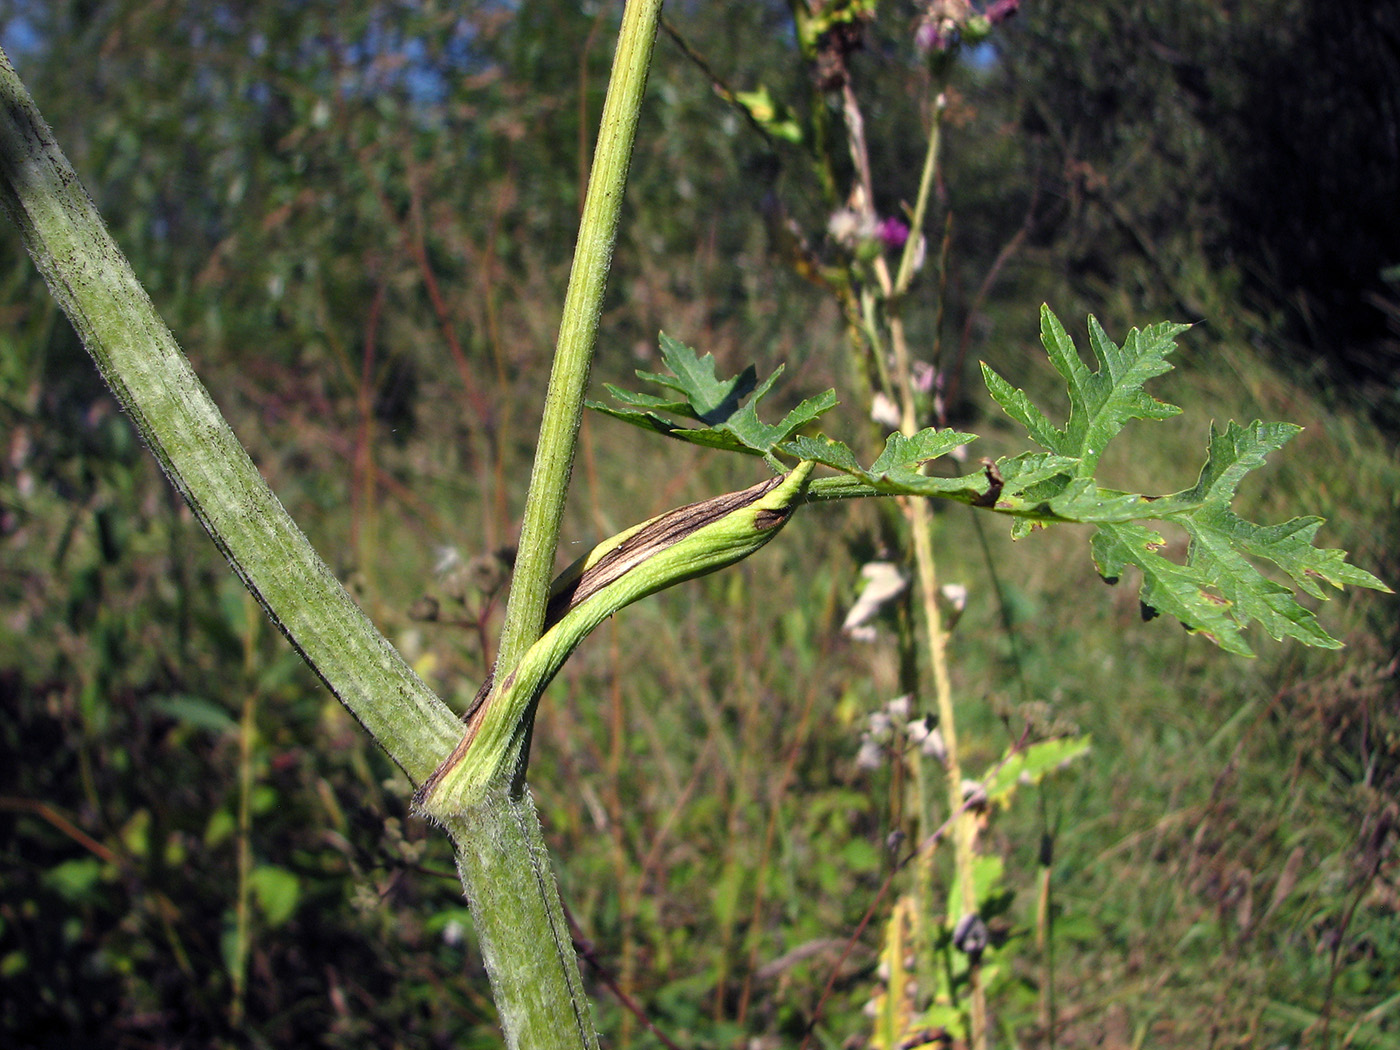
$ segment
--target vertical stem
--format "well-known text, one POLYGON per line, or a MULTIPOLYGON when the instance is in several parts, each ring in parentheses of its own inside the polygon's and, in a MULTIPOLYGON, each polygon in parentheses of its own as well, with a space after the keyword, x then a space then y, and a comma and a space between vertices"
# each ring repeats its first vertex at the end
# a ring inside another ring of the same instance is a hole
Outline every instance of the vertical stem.
POLYGON ((379 552, 377 492, 379 487, 374 441, 375 433, 374 400, 378 323, 385 296, 385 284, 379 283, 369 307, 364 327, 360 367, 356 388, 356 407, 358 422, 354 443, 352 480, 352 516, 350 530, 350 547, 355 553, 358 570, 364 580, 367 591, 373 591, 379 552))
MULTIPOLYGON (((540 636, 601 308, 661 4, 660 0, 628 0, 624 12, 576 247, 545 404, 497 662, 499 684, 540 636)), ((597 1047, 597 1037, 539 821, 524 777, 530 734, 524 735, 513 782, 490 792, 486 801, 445 822, 456 848, 459 871, 471 905, 508 1046, 536 1048, 597 1047)))
MULTIPOLYGON (((974 878, 975 827, 972 816, 963 812, 962 777, 946 649, 947 636, 939 613, 937 571, 932 538, 933 522, 927 499, 903 499, 914 546, 918 591, 925 618, 927 649, 940 725, 946 748, 947 802, 953 829, 956 886, 965 914, 976 909, 974 878)), ((899 311, 900 301, 912 281, 918 244, 939 159, 942 120, 947 100, 941 88, 935 98, 934 112, 911 227, 896 274, 892 276, 882 254, 874 258, 873 269, 883 297, 894 362, 894 383, 901 401, 901 431, 908 437, 917 432, 919 425, 914 398, 908 342, 899 311)), ((849 82, 843 88, 843 106, 848 132, 848 142, 859 183, 858 203, 874 223, 873 192, 863 121, 854 91, 849 82)), ((970 1044, 974 1050, 986 1050, 986 999, 975 962, 970 972, 970 1044)), ((921 858, 916 880, 921 887, 929 882, 931 858, 921 858)), ((917 784, 924 782, 917 750, 913 755, 917 784)), ((948 916, 953 925, 963 916, 948 916)), ((926 824, 920 835, 930 833, 926 824)))
POLYGON ((946 95, 941 86, 934 100, 933 120, 910 227, 910 235, 904 246, 895 280, 893 293, 895 297, 901 297, 907 291, 914 275, 914 265, 918 255, 918 241, 925 219, 931 190, 938 165, 941 147, 941 124, 947 105, 946 95))
POLYGON ((243 679, 246 692, 239 722, 239 781, 237 827, 237 869, 234 946, 231 964, 232 1000, 230 1006, 230 1025, 236 1029, 241 1027, 245 1014, 248 959, 251 947, 252 795, 254 787, 254 752, 256 741, 256 718, 258 695, 255 671, 257 662, 258 612, 253 602, 245 598, 246 624, 243 639, 244 656, 243 679))
POLYGON ((1044 791, 1042 786, 1041 802, 1042 830, 1037 883, 1037 900, 1035 926, 1035 941, 1041 972, 1041 986, 1038 1008, 1040 1026, 1045 1035, 1047 1050, 1054 1050, 1057 1040, 1056 1026, 1054 935, 1053 927, 1051 866, 1053 857, 1053 837, 1045 821, 1044 791))
MULTIPOLYGON (((963 914, 975 911, 977 906, 973 875, 975 836, 974 815, 964 812, 962 778, 946 649, 947 635, 943 627, 938 602, 938 586, 932 539, 932 514, 927 500, 916 499, 909 502, 908 507, 913 535, 920 597, 925 615, 928 651, 941 727, 946 749, 947 802, 952 821, 956 878, 963 914)), ((974 1050, 986 1050, 986 993, 980 983, 977 965, 973 962, 970 973, 970 1044, 974 1050)), ((948 915, 949 922, 954 925, 963 915, 948 915)))
MULTIPOLYGON (((938 582, 933 540, 933 518, 928 500, 912 499, 905 502, 914 544, 916 569, 927 634, 926 641, 940 725, 946 749, 946 779, 948 811, 953 822, 955 878, 964 915, 977 909, 974 880, 975 817, 963 811, 962 773, 947 655, 947 637, 938 603, 938 582)), ((895 301, 889 321, 897 382, 901 398, 901 431, 908 437, 918 430, 907 341, 897 304, 913 277, 913 263, 939 156, 942 117, 947 104, 942 90, 936 97, 933 121, 910 232, 892 288, 895 301)), ((975 961, 970 969, 970 1044, 974 1050, 985 1050, 987 1043, 986 997, 975 961)), ((962 915, 949 915, 950 924, 956 924, 962 915)))
POLYGON ((498 666, 511 669, 540 634, 595 340, 636 130, 661 4, 660 0, 629 0, 625 8, 611 79, 605 103, 559 333, 524 514, 514 577, 504 624, 498 666))
POLYGON ((242 1026, 245 1003, 247 966, 250 938, 250 878, 252 863, 251 834, 252 752, 255 724, 256 698, 251 686, 244 700, 239 726, 239 772, 237 862, 234 945, 230 962, 232 993, 229 1015, 231 1027, 237 1029, 242 1026))

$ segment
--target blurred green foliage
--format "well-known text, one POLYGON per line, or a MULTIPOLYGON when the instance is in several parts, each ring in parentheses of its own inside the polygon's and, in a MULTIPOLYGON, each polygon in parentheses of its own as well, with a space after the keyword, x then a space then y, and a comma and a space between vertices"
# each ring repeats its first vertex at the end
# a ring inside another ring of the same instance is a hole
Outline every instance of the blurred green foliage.
MULTIPOLYGON (((610 5, 273 2, 10 2, 0 37, 145 283, 274 488, 385 630, 450 701, 463 706, 480 682, 500 583, 449 581, 452 557, 482 570, 511 540, 617 14, 610 5), (446 587, 435 618, 414 602, 446 587)), ((406 814, 407 786, 261 618, 133 438, 12 236, 0 273, 0 1028, 6 1046, 496 1045, 493 1013, 446 844, 406 814), (245 1001, 235 1024, 230 945, 240 895, 251 903, 245 1001)), ((1365 417, 1394 425, 1395 290, 1378 275, 1397 239, 1378 189, 1395 183, 1394 65, 1364 31, 1387 5, 1158 3, 1026 5, 995 46, 958 73, 942 202, 953 212, 945 344, 970 369, 980 356, 1039 398, 1056 387, 1033 353, 1036 304, 1093 309, 1113 332, 1164 316, 1209 323, 1164 395, 1217 415, 1292 419, 1308 427, 1254 497, 1269 520, 1303 509, 1330 517, 1325 538, 1392 583, 1399 577, 1395 455, 1365 417), (1291 361, 1337 357, 1355 388, 1307 389, 1269 364, 1285 351, 1291 361), (1278 206, 1314 166, 1333 181, 1298 210, 1278 206)), ((974 595, 959 629, 958 692, 989 699, 965 746, 989 762, 1028 721, 1057 719, 1094 735, 1094 754, 1044 796, 1047 825, 1029 811, 996 826, 1009 872, 1030 878, 1046 826, 1055 828, 1055 975, 1063 1025, 1055 1045, 1254 1046, 1394 1043, 1400 763, 1393 604, 1357 595, 1322 611, 1345 654, 1280 649, 1245 667, 1139 616, 1132 595, 1100 590, 1078 535, 1036 536, 1013 546, 950 511, 942 528, 974 595)), ((854 767, 860 717, 889 698, 889 647, 865 648, 838 633, 873 531, 862 509, 829 511, 804 544, 630 610, 585 647, 544 701, 532 774, 570 907, 595 956, 673 1040, 688 1047, 799 1039, 887 867, 895 773, 854 767)), ((794 399, 844 382, 839 318, 790 269, 782 230, 820 244, 831 207, 790 142, 762 139, 674 45, 659 45, 596 369, 608 381, 653 368, 660 327, 728 363, 786 361, 794 399)), ((581 545, 670 506, 753 480, 597 419, 587 425, 570 528, 581 545)), ((682 5, 668 15, 729 88, 803 100, 788 15, 776 4, 682 5)), ((919 144, 886 131, 918 119, 907 59, 913 8, 894 5, 853 65, 878 102, 869 125, 877 164, 916 179, 919 144)), ((839 969, 818 1030, 833 1043, 865 1030, 877 947, 873 926, 839 969)), ((1126 450, 1104 469, 1181 488, 1180 463, 1200 461, 1199 434, 1165 425, 1159 448, 1126 450)), ((599 984, 600 1021, 615 1045, 656 1044, 599 984)), ((906 303, 910 329, 929 342, 938 325, 931 302, 906 303)), ((1016 450, 1016 436, 988 417, 986 454, 1016 450)), ((1006 1022, 1042 1046, 1032 1005, 1006 1022)), ((1023 934, 1031 920, 1025 893, 1006 920, 1023 934)), ((985 412, 964 388, 961 416, 985 412)))

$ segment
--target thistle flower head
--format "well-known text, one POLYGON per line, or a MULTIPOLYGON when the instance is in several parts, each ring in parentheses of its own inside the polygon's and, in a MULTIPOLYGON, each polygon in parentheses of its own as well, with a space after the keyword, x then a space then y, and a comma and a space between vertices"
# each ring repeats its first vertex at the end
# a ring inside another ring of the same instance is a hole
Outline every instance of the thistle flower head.
POLYGON ((876 235, 886 249, 897 250, 903 247, 908 239, 910 231, 908 226, 901 220, 895 217, 888 217, 878 223, 876 229, 876 235))

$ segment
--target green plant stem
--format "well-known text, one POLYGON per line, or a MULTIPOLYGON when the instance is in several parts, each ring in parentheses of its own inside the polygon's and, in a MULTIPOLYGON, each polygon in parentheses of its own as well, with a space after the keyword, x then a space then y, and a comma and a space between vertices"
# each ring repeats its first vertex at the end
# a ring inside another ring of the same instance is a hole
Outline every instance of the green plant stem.
MULTIPOLYGON (((44 277, 113 391, 170 478, 254 596, 323 680, 415 783, 426 779, 461 738, 461 723, 420 680, 360 611, 267 487, 160 319, 5 56, 0 51, 0 198, 44 277)), ((510 1046, 572 1047, 597 1045, 529 792, 501 793, 495 803, 448 820, 510 1046)), ((588 364, 659 4, 658 0, 628 4, 616 62, 624 85, 610 87, 595 173, 561 331, 560 351, 532 486, 517 578, 505 641, 505 661, 517 659, 539 633, 588 364)))
MULTIPOLYGON (((503 672, 515 666, 541 633, 600 313, 661 5, 660 0, 629 0, 624 11, 546 397, 497 664, 503 672)), ((483 801, 443 820, 457 851, 458 868, 469 898, 509 1047, 597 1047, 597 1038, 539 822, 524 776, 531 733, 525 732, 516 761, 504 764, 512 782, 499 784, 483 801)))
MULTIPOLYGON (((822 190, 822 195, 827 207, 834 210, 841 201, 831 147, 831 121, 825 92, 815 77, 810 79, 810 128, 812 136, 812 166, 822 190)), ((806 0, 788 0, 788 7, 792 18, 797 42, 804 62, 810 68, 814 67, 817 57, 817 36, 812 27, 814 12, 806 0)))
POLYGON ((896 299, 902 297, 909 287, 915 274, 915 265, 918 255, 918 244, 925 221, 929 199, 940 156, 942 120, 947 106, 946 96, 941 83, 935 97, 932 123, 914 209, 910 219, 910 234, 905 243, 891 294, 896 299))
MULTIPOLYGON (((945 764, 948 810, 952 817, 956 885, 964 914, 975 911, 974 863, 975 829, 972 817, 964 812, 961 768, 946 649, 947 640, 938 604, 938 580, 932 533, 932 513, 927 500, 914 498, 903 500, 913 542, 919 599, 924 613, 927 649, 941 731, 946 749, 945 764)), ((894 382, 901 404, 901 432, 910 437, 919 430, 907 337, 899 311, 900 301, 913 279, 918 244, 939 159, 942 117, 947 104, 942 90, 938 91, 910 230, 896 275, 892 276, 883 255, 876 255, 872 266, 883 297, 894 362, 894 382)), ((861 190, 855 197, 872 226, 876 217, 863 121, 853 87, 848 82, 843 89, 843 106, 848 132, 848 142, 861 190)), ((969 1008, 971 1050, 987 1050, 987 1002, 975 963, 970 972, 969 1008)), ((929 882, 931 859, 921 858, 916 880, 921 887, 929 882)), ((912 753, 916 784, 922 787, 924 780, 918 751, 912 753)), ((955 924, 962 916, 948 915, 948 923, 955 924)), ((925 823, 920 835, 929 833, 925 823)))
MULTIPOLYGON (((965 811, 954 707, 946 652, 947 634, 943 626, 938 601, 938 584, 932 537, 932 515, 928 500, 914 499, 909 501, 910 524, 913 537, 920 598, 925 618, 929 660, 933 675, 935 696, 946 753, 945 765, 948 809, 952 822, 955 874, 963 914, 947 916, 950 926, 977 908, 974 883, 975 818, 965 811)), ((985 992, 980 982, 977 965, 972 964, 970 974, 970 1044, 973 1050, 985 1050, 987 1043, 985 992)))
POLYGON ((233 1029, 241 1028, 245 1014, 247 967, 251 941, 252 806, 251 802, 254 785, 253 753, 256 741, 256 716, 258 693, 256 685, 256 667, 258 614, 252 603, 245 599, 246 613, 245 617, 243 679, 246 690, 239 723, 239 753, 237 819, 237 869, 234 941, 230 966, 232 993, 229 1015, 233 1029))
POLYGON ((250 948, 250 909, 252 858, 251 835, 251 799, 253 784, 252 754, 256 722, 256 693, 248 684, 239 724, 239 766, 237 828, 237 872, 235 894, 235 917, 234 940, 230 964, 231 998, 229 1017, 231 1028, 240 1029, 243 1024, 246 996, 247 961, 250 948))
POLYGON ((612 74, 605 103, 566 296, 521 529, 518 551, 497 664, 502 669, 512 668, 541 633, 566 495, 570 477, 600 314, 662 0, 629 0, 625 7, 612 74))
POLYGON ((459 737, 459 723, 362 613, 271 492, 188 363, 111 236, 10 63, 0 51, 0 202, 19 230, 25 246, 107 382, 166 473, 254 596, 327 685, 412 779, 428 776, 459 737))
POLYGON ((598 1047, 589 1006, 531 793, 524 789, 440 821, 454 843, 459 874, 465 887, 508 1048, 572 1050, 598 1047))
MULTIPOLYGON (((940 725, 946 751, 945 767, 948 811, 953 821, 955 879, 963 914, 977 911, 974 878, 975 829, 974 817, 964 811, 963 780, 947 657, 947 639, 938 602, 938 576, 933 540, 933 517, 928 500, 912 499, 907 504, 914 549, 919 596, 924 614, 927 649, 940 725)), ((915 248, 926 212, 930 189, 938 166, 944 98, 939 91, 910 232, 890 293, 896 298, 889 320, 896 373, 901 399, 901 431, 908 437, 919 431, 907 342, 897 303, 912 281, 915 248)), ((977 964, 972 963, 969 977, 970 1046, 975 1050, 987 1050, 987 1014, 986 999, 977 964)), ((955 925, 963 915, 948 915, 948 922, 955 925)))

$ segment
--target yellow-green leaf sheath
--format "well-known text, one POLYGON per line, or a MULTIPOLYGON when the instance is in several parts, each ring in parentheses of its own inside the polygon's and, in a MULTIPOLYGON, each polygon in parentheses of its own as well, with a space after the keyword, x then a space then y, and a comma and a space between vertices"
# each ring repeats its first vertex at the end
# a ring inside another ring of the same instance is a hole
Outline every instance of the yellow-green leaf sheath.
POLYGON ((476 804, 491 783, 504 780, 519 755, 535 703, 571 652, 605 619, 632 602, 683 581, 732 565, 754 553, 778 532, 801 500, 814 464, 804 461, 789 473, 746 489, 673 510, 602 542, 561 574, 554 584, 546 623, 553 623, 503 682, 493 688, 469 716, 466 732, 454 752, 422 786, 414 799, 423 815, 440 818, 476 804))

